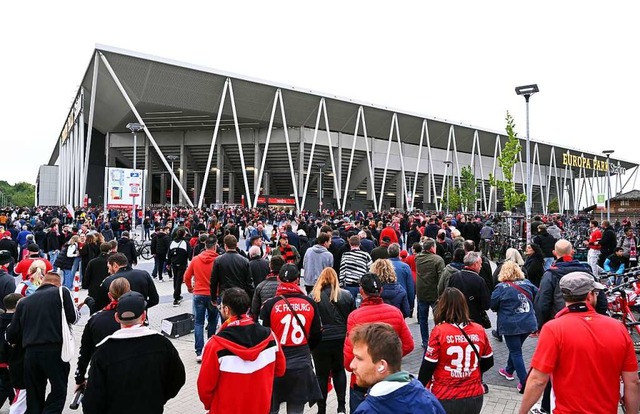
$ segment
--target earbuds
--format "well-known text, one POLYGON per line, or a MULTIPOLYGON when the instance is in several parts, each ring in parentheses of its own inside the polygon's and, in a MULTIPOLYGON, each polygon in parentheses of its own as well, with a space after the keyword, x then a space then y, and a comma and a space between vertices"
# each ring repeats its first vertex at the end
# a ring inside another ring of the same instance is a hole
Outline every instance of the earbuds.
POLYGON ((384 370, 384 366, 380 366, 377 368, 377 372, 379 373, 382 373, 384 370))

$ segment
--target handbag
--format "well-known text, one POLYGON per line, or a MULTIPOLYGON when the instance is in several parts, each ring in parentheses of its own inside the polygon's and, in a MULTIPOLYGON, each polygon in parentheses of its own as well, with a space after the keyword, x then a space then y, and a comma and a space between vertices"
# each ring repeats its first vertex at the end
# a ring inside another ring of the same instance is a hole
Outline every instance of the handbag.
POLYGON ((60 286, 59 289, 59 293, 61 301, 61 311, 62 333, 62 344, 61 359, 65 362, 69 362, 75 355, 75 341, 69 325, 66 320, 65 308, 64 306, 63 291, 64 287, 60 286))
MULTIPOLYGON (((480 363, 481 358, 478 350, 464 330, 459 326, 455 325, 461 332, 473 350, 477 358, 478 364, 478 369, 480 369, 479 365, 480 363)), ((489 390, 488 391, 488 386, 484 383, 482 379, 483 377, 483 373, 484 372, 480 371, 480 376, 482 387, 483 385, 483 390, 484 394, 487 394, 489 390)))
POLYGON ((492 326, 491 322, 488 315, 486 311, 482 310, 481 317, 481 318, 479 322, 481 326, 486 329, 490 329, 492 326))

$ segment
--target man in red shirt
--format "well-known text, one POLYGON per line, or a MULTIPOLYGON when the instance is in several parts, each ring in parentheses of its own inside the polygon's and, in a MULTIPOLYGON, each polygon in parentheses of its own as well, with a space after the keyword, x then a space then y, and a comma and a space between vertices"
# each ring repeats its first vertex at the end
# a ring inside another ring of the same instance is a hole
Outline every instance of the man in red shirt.
MULTIPOLYGON (((360 293, 363 298, 362 302, 359 308, 349 314, 347 321, 347 335, 344 346, 344 365, 347 370, 351 371, 350 365, 354 357, 353 350, 353 346, 349 337, 351 331, 357 326, 368 323, 377 322, 382 322, 387 323, 392 326, 400 338, 402 345, 402 356, 404 357, 414 349, 414 342, 413 337, 406 323, 402 313, 399 309, 391 305, 384 303, 380 295, 382 291, 382 284, 376 274, 372 273, 365 273, 360 280, 360 293)), ((357 407, 364 399, 367 389, 356 385, 356 377, 352 374, 351 380, 350 397, 350 412, 355 412, 357 407)))
POLYGON ((589 240, 584 242, 589 246, 587 261, 590 266, 591 266, 593 274, 597 276, 599 272, 598 260, 600 255, 600 241, 602 237, 602 233, 598 226, 598 221, 594 220, 590 220, 590 231, 591 231, 589 240))
POLYGON ((29 268, 34 260, 42 260, 45 264, 46 268, 46 272, 51 271, 53 267, 51 263, 46 259, 41 257, 40 254, 39 248, 37 244, 30 244, 27 248, 29 252, 28 256, 22 259, 14 269, 14 273, 22 275, 22 281, 27 280, 29 276, 28 273, 29 268))
POLYGON ((567 307, 557 313, 555 319, 548 322, 543 326, 536 350, 531 361, 532 368, 527 380, 524 395, 519 413, 527 414, 536 401, 540 398, 547 383, 551 379, 556 399, 553 414, 586 413, 615 413, 620 399, 620 377, 624 384, 624 405, 628 413, 637 413, 639 408, 639 396, 640 390, 637 370, 638 366, 632 341, 623 324, 611 318, 598 314, 594 309, 598 295, 605 286, 596 282, 590 274, 583 272, 571 272, 560 279, 559 286, 567 307), (588 356, 595 357, 604 363, 596 363, 584 358, 588 356))
POLYGON ((215 334, 216 325, 218 314, 218 310, 211 302, 217 298, 212 299, 210 295, 210 278, 215 259, 219 256, 216 251, 217 243, 217 239, 213 236, 208 236, 205 241, 205 250, 201 253, 193 258, 184 274, 184 282, 187 288, 188 292, 193 294, 194 331, 196 359, 197 363, 202 361, 202 352, 204 344, 204 333, 205 313, 207 316, 207 335, 209 338, 215 334))
POLYGON ((223 292, 221 312, 226 319, 219 332, 208 341, 204 349, 203 360, 197 383, 199 398, 203 402, 205 409, 212 413, 236 412, 243 413, 266 413, 270 410, 274 378, 285 374, 286 364, 284 354, 274 334, 270 329, 255 323, 246 313, 250 303, 248 294, 241 288, 233 287, 223 292), (251 397, 239 397, 238 391, 251 389, 251 397))

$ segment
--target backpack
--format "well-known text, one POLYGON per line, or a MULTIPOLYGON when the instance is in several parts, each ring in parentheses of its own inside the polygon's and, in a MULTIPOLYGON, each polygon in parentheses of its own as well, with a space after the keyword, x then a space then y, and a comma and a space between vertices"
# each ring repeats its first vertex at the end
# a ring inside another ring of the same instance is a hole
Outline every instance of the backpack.
POLYGON ((167 258, 170 265, 177 267, 186 266, 187 260, 187 250, 186 241, 182 240, 176 245, 177 246, 170 249, 167 254, 167 258), (184 248, 181 247, 183 242, 185 244, 184 248))

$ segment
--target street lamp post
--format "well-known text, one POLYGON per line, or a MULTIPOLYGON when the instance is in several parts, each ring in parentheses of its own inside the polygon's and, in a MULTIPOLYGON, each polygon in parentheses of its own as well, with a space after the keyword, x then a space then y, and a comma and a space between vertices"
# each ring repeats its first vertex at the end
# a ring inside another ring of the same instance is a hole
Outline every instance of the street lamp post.
POLYGON ((609 165, 610 157, 611 154, 614 153, 614 150, 605 150, 601 152, 607 157, 607 220, 610 224, 610 203, 611 193, 610 188, 611 184, 610 182, 611 174, 611 170, 609 165))
POLYGON ((323 203, 323 172, 326 166, 326 163, 321 163, 316 166, 319 168, 319 178, 318 191, 319 205, 319 209, 320 213, 322 211, 323 203))
MULTIPOLYGON (((133 178, 137 178, 138 182, 137 190, 141 190, 141 185, 140 177, 135 175, 138 173, 136 169, 137 165, 137 133, 145 127, 139 123, 130 123, 126 125, 126 128, 130 129, 133 135, 133 178)), ((136 229, 136 197, 140 195, 139 193, 131 192, 132 196, 132 211, 131 215, 132 231, 135 235, 136 229)))
MULTIPOLYGON (((171 176, 170 205, 170 216, 172 219, 173 213, 173 188, 174 184, 173 180, 173 176, 171 176)), ((167 155, 167 160, 171 162, 171 170, 173 173, 174 169, 174 163, 178 158, 178 156, 173 155, 169 155, 168 157, 167 155)))
POLYGON ((532 85, 519 86, 515 88, 516 94, 524 96, 526 103, 526 185, 525 189, 526 195, 525 205, 526 221, 527 244, 531 244, 531 229, 532 191, 532 187, 530 169, 530 145, 529 122, 529 101, 531 96, 539 91, 537 84, 530 84, 532 85))
MULTIPOLYGON (((450 190, 451 184, 450 182, 446 189, 447 193, 446 213, 447 215, 449 214, 450 206, 450 190)), ((445 177, 447 173, 447 169, 451 166, 452 166, 453 162, 449 160, 443 161, 444 165, 445 163, 445 177)), ((451 172, 451 178, 453 181, 453 169, 451 172)), ((444 181, 444 176, 443 179, 444 181)))

